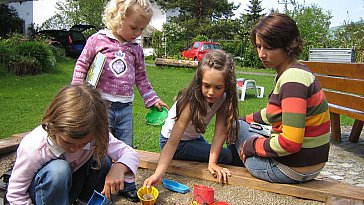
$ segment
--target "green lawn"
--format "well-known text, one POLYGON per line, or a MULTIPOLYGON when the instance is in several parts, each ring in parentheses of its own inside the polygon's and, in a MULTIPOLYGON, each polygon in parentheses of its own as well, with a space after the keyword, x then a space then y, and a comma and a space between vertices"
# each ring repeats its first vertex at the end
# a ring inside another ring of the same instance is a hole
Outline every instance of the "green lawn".
MULTIPOLYGON (((9 74, 0 68, 0 98, 1 102, 0 111, 0 138, 5 138, 14 134, 31 130, 39 124, 44 111, 55 94, 60 88, 70 83, 73 71, 75 60, 70 59, 57 65, 51 73, 38 75, 21 77, 9 74)), ((180 89, 188 85, 194 73, 194 69, 178 68, 173 68, 167 67, 163 68, 157 67, 147 67, 148 76, 151 83, 159 96, 170 106, 172 106, 174 97, 180 89)), ((134 118, 134 126, 135 138, 134 145, 137 145, 139 149, 157 152, 159 149, 159 139, 160 127, 155 127, 146 125, 144 116, 148 111, 145 107, 138 92, 136 92, 136 98, 133 106, 134 118)), ((256 111, 265 106, 266 102, 267 96, 272 89, 274 77, 270 76, 251 75, 237 74, 237 78, 241 77, 255 80, 259 86, 265 86, 265 94, 264 98, 255 98, 253 94, 252 90, 248 91, 245 101, 239 103, 239 111, 241 116, 256 111)), ((214 130, 213 129, 209 128, 204 136, 210 141, 214 130)), ((343 125, 352 125, 352 120, 344 118, 343 125)), ((238 68, 237 71, 255 71, 252 69, 238 68)), ((274 73, 271 70, 258 70, 262 72, 274 73)), ((210 127, 215 125, 211 122, 210 127)))

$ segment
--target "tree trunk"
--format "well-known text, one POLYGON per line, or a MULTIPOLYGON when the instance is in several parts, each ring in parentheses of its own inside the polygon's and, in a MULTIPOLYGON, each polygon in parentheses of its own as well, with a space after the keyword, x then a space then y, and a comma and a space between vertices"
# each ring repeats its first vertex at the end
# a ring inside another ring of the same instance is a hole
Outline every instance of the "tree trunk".
POLYGON ((197 68, 198 63, 197 61, 183 60, 168 59, 164 58, 156 58, 155 60, 155 64, 158 66, 167 66, 184 67, 197 68))

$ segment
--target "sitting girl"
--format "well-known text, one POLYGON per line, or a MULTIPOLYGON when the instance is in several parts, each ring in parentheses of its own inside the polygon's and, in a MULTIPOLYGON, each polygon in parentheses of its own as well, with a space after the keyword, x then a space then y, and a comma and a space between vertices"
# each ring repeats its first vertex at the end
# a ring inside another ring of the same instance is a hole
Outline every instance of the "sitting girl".
POLYGON ((160 139, 161 153, 156 171, 152 176, 145 180, 144 185, 148 187, 160 182, 172 159, 197 161, 202 162, 209 162, 208 167, 210 173, 217 177, 219 181, 226 182, 226 177, 231 174, 227 169, 220 167, 217 163, 228 164, 232 163, 232 154, 230 150, 222 147, 225 141, 232 142, 237 135, 237 130, 234 126, 238 124, 238 103, 236 89, 236 83, 232 59, 224 51, 211 51, 200 61, 193 79, 188 88, 182 91, 177 98, 177 100, 169 111, 166 121, 162 128, 160 139), (212 144, 209 144, 202 136, 214 115, 216 115, 216 121, 214 134, 212 144))
POLYGON ((125 192, 135 190, 134 178, 138 167, 139 158, 135 150, 110 134, 108 130, 108 121, 106 107, 98 91, 85 84, 64 87, 60 90, 44 114, 41 125, 36 128, 22 140, 17 151, 17 157, 9 183, 7 197, 10 204, 46 204, 59 205, 72 204, 77 200, 81 203, 89 200, 95 190, 104 194, 110 199, 112 194, 117 194, 121 189, 125 192))
POLYGON ((252 29, 251 39, 264 66, 275 70, 277 74, 273 90, 269 96, 266 107, 252 114, 243 117, 240 123, 240 133, 235 143, 235 147, 248 171, 255 177, 269 182, 294 184, 301 183, 311 180, 318 176, 328 159, 329 154, 330 120, 327 100, 320 84, 315 76, 306 65, 302 64, 297 60, 297 56, 302 52, 303 44, 297 24, 289 16, 277 13, 272 13, 260 19, 260 20, 252 29), (249 127, 253 122, 272 126, 273 134, 268 137, 249 131, 249 127))

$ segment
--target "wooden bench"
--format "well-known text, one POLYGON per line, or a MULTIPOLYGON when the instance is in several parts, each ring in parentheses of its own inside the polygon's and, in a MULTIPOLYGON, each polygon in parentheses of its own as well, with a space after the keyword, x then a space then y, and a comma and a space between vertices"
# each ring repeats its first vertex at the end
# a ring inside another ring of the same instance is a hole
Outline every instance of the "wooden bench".
POLYGON ((331 121, 331 139, 334 141, 341 141, 340 115, 344 115, 349 117, 355 119, 349 138, 349 141, 353 142, 357 142, 360 136, 364 123, 364 64, 352 63, 338 63, 316 62, 305 61, 301 63, 307 64, 309 68, 316 76, 323 88, 329 104, 330 117, 331 121))

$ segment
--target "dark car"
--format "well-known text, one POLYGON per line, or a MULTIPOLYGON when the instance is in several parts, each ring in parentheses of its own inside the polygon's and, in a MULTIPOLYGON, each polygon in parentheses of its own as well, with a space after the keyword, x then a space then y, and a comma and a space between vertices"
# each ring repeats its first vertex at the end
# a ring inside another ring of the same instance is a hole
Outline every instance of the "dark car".
POLYGON ((35 36, 38 37, 40 36, 50 40, 52 45, 63 47, 65 49, 66 55, 73 57, 78 57, 81 53, 86 43, 86 39, 82 32, 88 29, 95 28, 95 26, 89 25, 75 25, 69 30, 42 30, 38 32, 35 33, 35 36))
POLYGON ((220 45, 216 43, 212 42, 194 42, 191 48, 185 49, 187 50, 182 51, 181 56, 187 59, 191 59, 195 61, 199 61, 203 58, 206 53, 212 50, 219 49, 221 49, 220 45))

